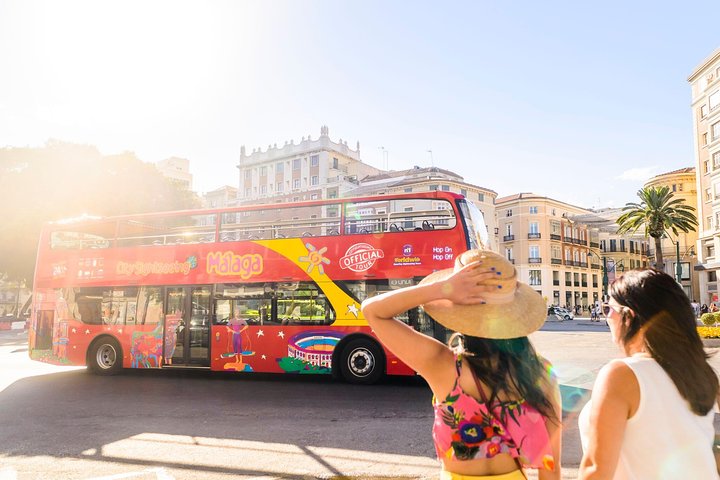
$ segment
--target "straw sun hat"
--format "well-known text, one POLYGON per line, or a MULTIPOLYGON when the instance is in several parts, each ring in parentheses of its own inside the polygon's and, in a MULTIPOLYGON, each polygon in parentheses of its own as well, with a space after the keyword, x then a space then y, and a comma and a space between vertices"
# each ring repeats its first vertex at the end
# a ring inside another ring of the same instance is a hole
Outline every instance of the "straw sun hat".
POLYGON ((484 304, 459 305, 447 300, 434 301, 423 306, 425 311, 441 324, 451 330, 472 336, 496 339, 506 339, 526 336, 541 327, 547 317, 547 307, 541 295, 525 284, 517 281, 517 273, 513 265, 502 256, 490 251, 470 250, 456 257, 455 267, 434 272, 422 280, 419 284, 426 284, 446 279, 454 272, 475 261, 479 261, 483 268, 493 268, 501 275, 486 281, 489 286, 503 285, 501 289, 483 294, 484 304))

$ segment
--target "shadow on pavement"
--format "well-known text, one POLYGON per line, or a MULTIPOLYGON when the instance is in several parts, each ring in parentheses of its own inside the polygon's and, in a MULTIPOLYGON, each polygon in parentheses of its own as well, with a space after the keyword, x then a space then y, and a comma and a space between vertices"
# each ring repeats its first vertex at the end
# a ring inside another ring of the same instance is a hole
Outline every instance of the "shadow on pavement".
MULTIPOLYGON (((196 465, 181 456, 152 460, 128 451, 128 456, 115 454, 112 445, 131 440, 150 448, 179 439, 177 451, 182 451, 185 437, 198 443, 218 441, 223 448, 246 449, 248 444, 264 450, 256 452, 271 459, 280 454, 271 445, 286 445, 319 463, 325 463, 325 455, 316 454, 318 449, 336 449, 384 454, 434 457, 430 440, 432 413, 430 392, 420 378, 391 378, 376 386, 357 386, 332 381, 327 377, 292 377, 260 374, 244 375, 186 371, 132 371, 113 377, 94 376, 80 370, 25 378, 14 383, 0 393, 0 438, 13 439, 0 443, 0 457, 32 457, 45 456, 130 464, 136 466, 154 466, 237 475, 273 475, 279 478, 316 478, 286 474, 287 470, 272 471, 223 465, 222 461, 208 465, 196 465)), ((343 474, 328 463, 326 471, 343 474)))

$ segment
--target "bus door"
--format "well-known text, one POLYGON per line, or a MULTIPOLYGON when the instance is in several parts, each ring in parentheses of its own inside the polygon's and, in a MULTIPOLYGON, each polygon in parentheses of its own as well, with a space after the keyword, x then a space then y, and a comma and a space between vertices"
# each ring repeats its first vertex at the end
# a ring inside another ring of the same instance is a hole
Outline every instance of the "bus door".
POLYGON ((192 366, 205 367, 210 365, 209 348, 211 286, 206 286, 167 287, 166 292, 166 310, 164 329, 164 366, 192 366))

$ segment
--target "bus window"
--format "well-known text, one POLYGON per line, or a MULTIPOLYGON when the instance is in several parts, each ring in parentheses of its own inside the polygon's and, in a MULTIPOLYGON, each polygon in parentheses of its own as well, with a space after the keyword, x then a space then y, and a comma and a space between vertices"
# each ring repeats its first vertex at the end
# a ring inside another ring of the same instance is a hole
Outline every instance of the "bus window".
POLYGON ((221 299, 215 299, 215 307, 214 311, 213 324, 218 325, 227 325, 231 316, 233 309, 232 300, 228 299, 221 299))
POLYGON ((213 325, 227 325, 231 319, 242 319, 249 325, 262 325, 273 324, 272 313, 273 296, 271 290, 266 288, 265 284, 221 284, 216 287, 215 302, 215 313, 213 319, 213 325))
POLYGON ((215 213, 205 215, 171 215, 158 217, 121 220, 118 225, 117 246, 122 247, 208 243, 215 241, 215 213))
MULTIPOLYGON (((58 305, 66 305, 67 311, 71 313, 73 318, 89 325, 114 325, 135 324, 137 315, 137 305, 138 287, 115 288, 109 287, 84 287, 71 289, 61 289, 57 291, 58 305)), ((64 318, 64 314, 59 315, 64 318)))
POLYGON ((73 293, 68 292, 65 297, 70 311, 73 312, 73 317, 77 320, 90 325, 98 325, 102 324, 102 310, 101 308, 104 295, 104 289, 100 287, 73 288, 73 293))
POLYGON ((60 221, 54 224, 55 228, 50 234, 49 239, 49 245, 52 250, 105 249, 111 247, 111 241, 115 234, 116 226, 116 221, 112 220, 101 220, 96 217, 83 217, 60 221))
POLYGON ((137 287, 126 287, 122 288, 116 287, 111 290, 111 319, 110 324, 117 325, 129 324, 134 325, 136 320, 137 287))
POLYGON ((440 229, 453 229, 457 223, 451 203, 445 199, 425 198, 408 198, 406 199, 390 199, 372 200, 360 202, 349 202, 345 204, 345 234, 360 234, 390 232, 421 231, 440 229))
POLYGON ((322 325, 331 324, 335 318, 335 314, 325 296, 314 282, 294 282, 290 283, 281 283, 277 285, 277 317, 281 324, 286 325, 322 325))
POLYGON ((340 221, 337 215, 338 204, 324 205, 285 206, 282 208, 247 210, 222 214, 219 237, 221 242, 275 238, 300 238, 333 235, 339 235, 340 221))
POLYGON ((163 304, 162 289, 159 287, 141 287, 138 294, 136 318, 138 324, 156 324, 161 321, 163 313, 163 304))
MULTIPOLYGON (((386 292, 414 285, 418 283, 420 279, 386 279, 351 281, 337 282, 339 286, 360 303, 366 299, 386 292)), ((429 336, 438 338, 437 332, 439 325, 428 315, 421 308, 415 308, 394 317, 407 324, 416 330, 429 336)), ((444 338, 444 332, 439 335, 444 338)))

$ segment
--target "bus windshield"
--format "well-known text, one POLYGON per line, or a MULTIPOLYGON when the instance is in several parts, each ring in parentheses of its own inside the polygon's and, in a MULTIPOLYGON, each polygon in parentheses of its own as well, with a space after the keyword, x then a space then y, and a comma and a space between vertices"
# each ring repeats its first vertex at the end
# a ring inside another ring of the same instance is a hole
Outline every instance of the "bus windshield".
POLYGON ((489 235, 484 216, 480 210, 472 203, 465 200, 460 200, 459 205, 465 225, 467 230, 470 249, 491 249, 489 235))

